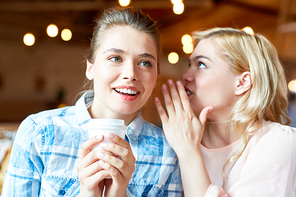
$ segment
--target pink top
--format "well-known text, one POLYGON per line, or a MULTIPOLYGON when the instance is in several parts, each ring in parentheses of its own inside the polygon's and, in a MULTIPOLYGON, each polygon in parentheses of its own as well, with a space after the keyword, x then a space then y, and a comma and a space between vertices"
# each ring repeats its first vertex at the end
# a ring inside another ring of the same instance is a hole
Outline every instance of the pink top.
POLYGON ((289 197, 296 196, 296 129, 291 127, 268 121, 264 121, 262 130, 251 138, 243 153, 238 160, 233 161, 226 166, 227 178, 223 187, 223 166, 225 162, 239 147, 239 140, 228 146, 218 149, 208 149, 201 145, 201 150, 212 184, 207 191, 205 197, 282 197, 289 197))

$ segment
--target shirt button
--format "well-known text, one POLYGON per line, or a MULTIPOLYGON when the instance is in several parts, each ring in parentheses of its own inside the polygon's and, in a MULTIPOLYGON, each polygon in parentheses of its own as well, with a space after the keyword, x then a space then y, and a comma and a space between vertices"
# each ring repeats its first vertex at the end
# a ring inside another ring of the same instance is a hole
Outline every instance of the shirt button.
POLYGON ((59 195, 64 195, 65 193, 65 191, 64 190, 60 190, 59 193, 59 195))

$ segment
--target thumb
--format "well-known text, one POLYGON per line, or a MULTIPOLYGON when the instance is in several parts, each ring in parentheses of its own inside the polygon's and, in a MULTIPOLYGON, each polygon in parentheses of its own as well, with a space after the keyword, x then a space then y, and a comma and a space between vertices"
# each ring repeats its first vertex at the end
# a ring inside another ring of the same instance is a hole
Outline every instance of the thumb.
POLYGON ((207 119, 208 115, 214 108, 213 106, 207 106, 209 107, 205 107, 201 112, 199 116, 199 119, 202 125, 204 126, 207 119))

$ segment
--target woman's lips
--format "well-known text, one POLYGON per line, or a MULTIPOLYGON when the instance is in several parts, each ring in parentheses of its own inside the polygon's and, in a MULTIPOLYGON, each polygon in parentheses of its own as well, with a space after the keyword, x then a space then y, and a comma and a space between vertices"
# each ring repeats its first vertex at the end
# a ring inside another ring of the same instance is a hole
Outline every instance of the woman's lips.
POLYGON ((134 101, 138 96, 140 92, 137 91, 133 89, 129 88, 114 88, 115 92, 118 94, 119 98, 125 101, 134 101))
POLYGON ((127 95, 134 96, 138 94, 138 92, 134 90, 126 88, 115 88, 115 91, 118 93, 126 94, 127 95))
POLYGON ((193 92, 192 92, 187 88, 185 86, 185 90, 188 96, 193 94, 193 92))

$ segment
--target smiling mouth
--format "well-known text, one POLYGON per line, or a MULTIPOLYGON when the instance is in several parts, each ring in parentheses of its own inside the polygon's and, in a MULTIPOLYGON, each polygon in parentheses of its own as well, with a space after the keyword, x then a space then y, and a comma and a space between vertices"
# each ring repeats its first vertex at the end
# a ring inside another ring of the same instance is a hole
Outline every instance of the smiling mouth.
POLYGON ((131 96, 135 96, 139 93, 137 91, 125 88, 115 88, 114 90, 118 93, 131 96))

